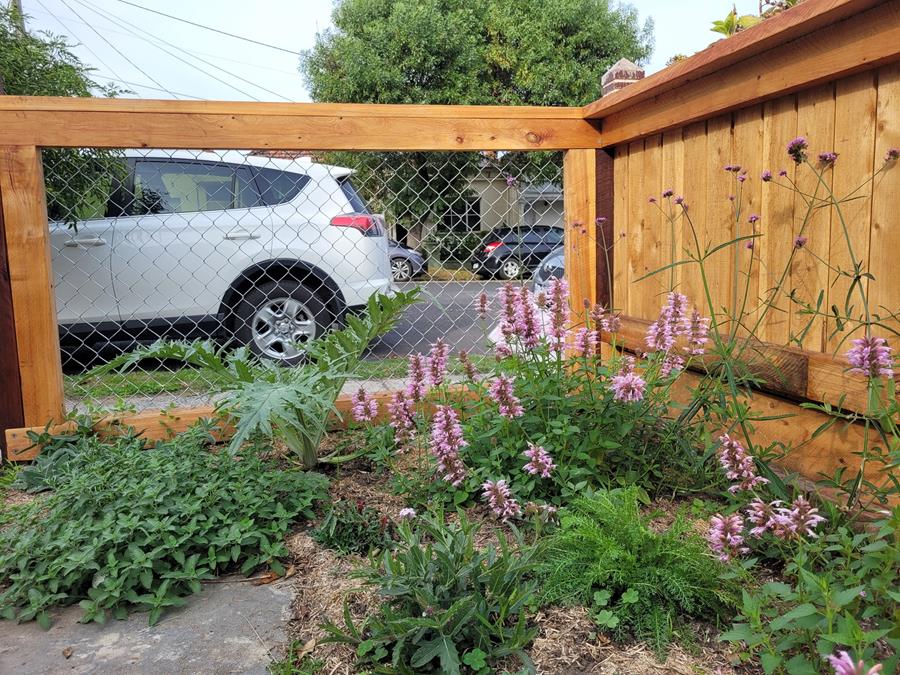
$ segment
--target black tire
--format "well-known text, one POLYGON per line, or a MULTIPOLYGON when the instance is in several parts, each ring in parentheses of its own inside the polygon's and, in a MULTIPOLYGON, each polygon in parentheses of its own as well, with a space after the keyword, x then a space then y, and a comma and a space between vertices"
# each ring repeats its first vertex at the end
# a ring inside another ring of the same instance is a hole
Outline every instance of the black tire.
POLYGON ((510 257, 501 261, 500 266, 497 271, 497 276, 503 280, 514 280, 520 278, 525 270, 524 266, 517 258, 510 257), (517 271, 512 270, 514 267, 517 271))
POLYGON ((236 328, 234 332, 235 339, 260 357, 270 359, 286 366, 293 366, 303 361, 305 356, 302 350, 302 343, 322 336, 331 324, 332 318, 324 303, 317 294, 299 282, 291 280, 263 282, 247 291, 234 310, 236 328))
POLYGON ((413 273, 412 264, 404 258, 399 257, 391 258, 391 269, 393 282, 401 282, 410 281, 413 277, 413 273))

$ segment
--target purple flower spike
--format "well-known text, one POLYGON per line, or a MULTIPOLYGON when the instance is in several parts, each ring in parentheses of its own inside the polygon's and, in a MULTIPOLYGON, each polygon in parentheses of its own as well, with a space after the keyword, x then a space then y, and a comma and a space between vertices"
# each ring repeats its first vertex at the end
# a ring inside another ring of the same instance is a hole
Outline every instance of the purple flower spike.
POLYGON ((742 554, 749 552, 749 548, 744 545, 743 531, 744 525, 743 520, 739 514, 724 516, 717 514, 710 519, 710 528, 707 535, 707 539, 713 552, 717 554, 720 561, 726 563, 742 554))
POLYGON ((870 378, 884 377, 890 379, 894 377, 892 349, 884 338, 871 336, 852 340, 852 346, 848 351, 846 355, 852 367, 851 372, 858 373, 870 378))
POLYGON ((880 675, 883 668, 883 664, 878 664, 868 669, 862 658, 855 663, 848 652, 841 650, 835 655, 829 655, 827 659, 834 671, 834 675, 880 675))
POLYGON ((818 155, 819 161, 823 164, 827 166, 833 165, 836 161, 838 157, 838 153, 832 152, 823 152, 818 155))
POLYGON ((643 399, 646 385, 646 383, 640 376, 633 372, 620 373, 612 377, 610 387, 613 392, 615 400, 626 402, 637 402, 643 399))
POLYGON ((500 415, 511 419, 523 415, 524 411, 519 399, 515 396, 513 388, 513 379, 505 375, 500 375, 489 384, 488 396, 498 404, 499 412, 500 415))
POLYGON ((464 440, 457 412, 451 406, 439 405, 436 410, 432 421, 431 442, 430 449, 438 464, 438 472, 442 474, 443 479, 455 487, 461 484, 467 475, 467 470, 459 455, 460 450, 469 444, 464 440))
POLYGON ((556 468, 551 456, 543 447, 529 443, 529 448, 523 453, 529 461, 523 468, 526 472, 532 475, 538 475, 543 478, 550 478, 552 469, 556 468))
POLYGON ((521 508, 517 502, 511 495, 509 488, 505 480, 501 479, 496 481, 487 480, 482 486, 484 498, 488 501, 489 506, 495 516, 505 521, 513 517, 517 517, 521 515, 521 508))
POLYGON ((746 450, 739 441, 733 439, 727 434, 723 434, 719 439, 722 445, 719 451, 719 460, 728 480, 740 481, 729 488, 729 492, 735 493, 742 490, 750 490, 760 484, 768 483, 768 480, 757 475, 754 459, 746 450))
POLYGON ((376 418, 378 413, 378 401, 370 397, 364 388, 360 387, 358 391, 352 396, 352 407, 351 414, 354 420, 358 422, 367 422, 376 418))

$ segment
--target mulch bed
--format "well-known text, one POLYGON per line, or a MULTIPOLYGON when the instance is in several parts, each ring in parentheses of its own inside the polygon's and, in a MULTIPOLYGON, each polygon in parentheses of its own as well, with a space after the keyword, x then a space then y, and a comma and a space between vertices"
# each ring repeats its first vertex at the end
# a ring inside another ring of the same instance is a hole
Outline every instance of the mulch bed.
MULTIPOLYGON (((619 644, 600 634, 585 607, 544 607, 533 617, 540 631, 529 651, 539 674, 649 675, 654 674, 692 675, 741 675, 757 672, 749 667, 732 667, 727 645, 718 642, 716 631, 708 625, 692 625, 691 650, 674 643, 664 664, 658 661, 649 647, 640 643, 619 644)), ((378 607, 379 601, 372 593, 359 590, 359 582, 349 576, 353 568, 366 562, 358 556, 340 556, 314 542, 305 530, 293 534, 287 541, 296 569, 294 614, 289 627, 289 636, 302 646, 298 660, 307 655, 325 663, 319 672, 325 675, 340 675, 354 673, 355 652, 352 648, 342 645, 316 643, 325 636, 320 626, 326 619, 343 626, 343 603, 347 598, 354 622, 360 622, 378 607)), ((339 468, 332 478, 331 499, 361 500, 368 506, 393 519, 405 505, 404 499, 390 493, 390 477, 371 470, 364 462, 353 462, 339 468)), ((477 543, 483 547, 496 541, 498 532, 509 529, 491 517, 486 508, 478 506, 467 511, 469 518, 482 524, 477 543)), ((665 499, 654 502, 656 527, 665 527, 673 522, 679 502, 665 499)), ((699 531, 706 524, 699 520, 691 525, 699 531)))

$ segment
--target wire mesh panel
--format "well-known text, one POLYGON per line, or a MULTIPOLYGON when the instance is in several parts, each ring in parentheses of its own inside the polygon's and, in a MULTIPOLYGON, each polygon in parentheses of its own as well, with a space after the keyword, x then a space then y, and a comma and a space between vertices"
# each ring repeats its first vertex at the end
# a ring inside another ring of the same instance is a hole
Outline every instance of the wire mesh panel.
POLYGON ((175 369, 171 363, 149 363, 136 372, 93 375, 90 369, 117 354, 160 339, 212 340, 222 348, 246 346, 256 355, 290 367, 303 360, 303 344, 340 325, 347 313, 360 311, 371 295, 422 286, 420 301, 408 309, 395 329, 372 343, 358 377, 376 389, 388 387, 406 371, 406 359, 442 338, 454 349, 487 356, 484 324, 477 319, 476 300, 484 290, 491 296, 504 280, 536 284, 561 271, 563 234, 562 153, 278 152, 155 150, 49 150, 44 157, 58 316, 69 407, 142 409, 204 404, 217 392, 217 381, 206 371, 175 369))

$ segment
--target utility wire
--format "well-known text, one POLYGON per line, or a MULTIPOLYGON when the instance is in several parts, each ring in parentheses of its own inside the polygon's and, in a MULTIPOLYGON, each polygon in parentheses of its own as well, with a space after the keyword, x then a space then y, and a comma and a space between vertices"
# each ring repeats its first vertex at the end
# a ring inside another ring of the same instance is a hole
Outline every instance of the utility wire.
MULTIPOLYGON (((121 24, 126 24, 152 38, 188 55, 197 60, 222 72, 229 76, 289 102, 293 102, 291 99, 278 92, 271 90, 198 56, 190 54, 178 45, 170 42, 126 20, 102 13, 102 9, 93 3, 82 0, 73 0, 79 4, 122 27, 136 37, 142 37, 121 24)), ((233 88, 247 96, 254 98, 251 95, 229 84, 233 88)), ((157 44, 149 42, 159 49, 164 49, 157 44)), ((192 66, 204 72, 196 66, 192 66)), ((211 77, 215 77, 211 74, 207 73, 211 77)))
POLYGON ((117 0, 118 2, 177 21, 213 32, 268 48, 299 56, 299 52, 263 42, 257 40, 218 29, 175 16, 134 3, 127 0, 117 0))
MULTIPOLYGON (((150 75, 136 64, 126 55, 116 47, 92 25, 88 24, 89 28, 117 53, 142 74, 163 90, 175 98, 179 98, 169 90, 161 83, 150 75)), ((64 5, 82 21, 85 20, 76 10, 72 8, 66 0, 61 0, 64 5)))
MULTIPOLYGON (((85 43, 81 41, 63 20, 60 16, 58 16, 49 10, 44 4, 42 0, 35 0, 44 10, 48 14, 61 25, 63 29, 81 45, 102 65, 112 72, 115 77, 106 79, 112 79, 122 81, 120 75, 95 52, 85 43)), ((78 22, 84 25, 90 25, 83 22, 78 22)))
MULTIPOLYGON (((121 84, 129 85, 151 90, 172 93, 165 89, 161 89, 140 83, 124 80, 99 73, 96 73, 96 77, 117 82, 121 84)), ((209 100, 192 95, 179 92, 173 92, 182 97, 197 100, 209 100)))
MULTIPOLYGON (((246 66, 252 68, 262 69, 281 74, 295 76, 297 71, 291 71, 260 64, 227 57, 220 54, 196 50, 184 47, 179 47, 179 50, 190 55, 198 55, 210 57, 214 59, 246 66)), ((42 4, 43 10, 32 8, 29 12, 48 15, 62 24, 61 20, 57 17, 42 4)), ((104 33, 109 34, 130 37, 136 37, 131 33, 127 33, 121 30, 117 30, 110 28, 104 28, 104 33)), ((69 24, 75 24, 83 26, 88 26, 89 24, 69 18, 69 24)), ((136 36, 143 41, 148 43, 153 44, 151 40, 143 36, 136 36)), ((99 58, 93 51, 91 53, 99 60, 99 58)), ((82 46, 91 51, 83 42, 82 46)), ((68 24, 65 24, 68 31, 68 24)))
MULTIPOLYGON (((166 48, 152 42, 153 46, 186 65, 223 84, 253 100, 259 102, 261 99, 220 78, 214 74, 207 71, 166 48)), ((116 19, 86 4, 81 0, 73 0, 76 2, 104 18, 118 24, 135 37, 140 37, 137 33, 124 26, 116 19)))

